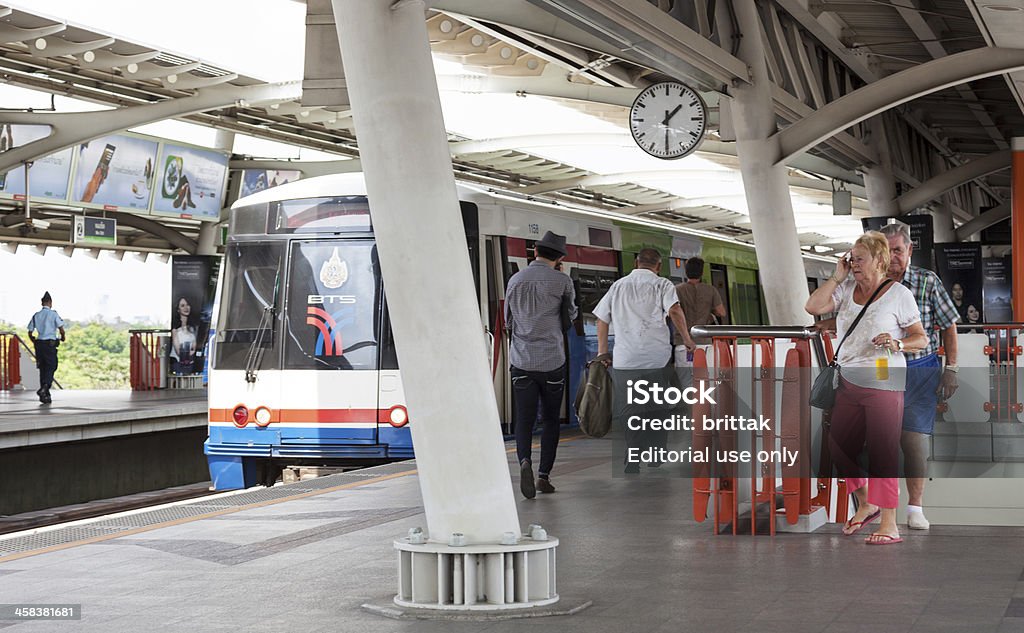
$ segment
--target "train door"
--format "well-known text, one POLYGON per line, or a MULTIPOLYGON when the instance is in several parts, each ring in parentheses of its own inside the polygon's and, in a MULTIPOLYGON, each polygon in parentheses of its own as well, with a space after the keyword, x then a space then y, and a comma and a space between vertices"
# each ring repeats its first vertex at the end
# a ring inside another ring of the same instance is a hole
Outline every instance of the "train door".
POLYGON ((727 267, 720 264, 710 264, 710 283, 717 289, 726 310, 726 314, 729 315, 729 323, 742 323, 742 321, 737 321, 736 316, 731 309, 729 292, 728 291, 728 282, 727 267))
POLYGON ((733 323, 749 325, 762 325, 762 307, 757 277, 757 271, 732 265, 729 269, 729 280, 732 291, 730 300, 733 308, 733 323))
POLYGON ((491 365, 496 402, 502 422, 502 429, 505 434, 511 433, 512 423, 511 381, 508 366, 508 341, 505 335, 504 320, 504 302, 506 282, 511 273, 508 264, 508 257, 505 239, 499 236, 485 236, 484 241, 484 262, 485 271, 487 318, 491 340, 491 365))
POLYGON ((382 315, 384 310, 383 289, 375 242, 371 239, 344 239, 340 240, 293 241, 291 245, 283 357, 283 368, 291 378, 291 383, 282 385, 284 398, 290 402, 292 422, 282 416, 281 444, 378 444, 378 434, 382 315))

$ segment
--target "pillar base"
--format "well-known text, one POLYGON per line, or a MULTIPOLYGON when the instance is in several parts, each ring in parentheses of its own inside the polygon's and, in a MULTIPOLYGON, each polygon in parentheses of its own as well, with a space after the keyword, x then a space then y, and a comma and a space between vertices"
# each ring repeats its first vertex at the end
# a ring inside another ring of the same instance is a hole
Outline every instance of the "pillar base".
POLYGON ((457 546, 435 543, 412 544, 407 537, 393 542, 398 554, 398 592, 393 601, 396 606, 408 609, 453 612, 501 612, 549 606, 559 601, 556 585, 555 551, 559 541, 549 535, 544 541, 525 537, 514 544, 480 544, 457 546))
POLYGON ((790 533, 810 533, 815 531, 824 526, 828 520, 827 513, 824 507, 819 506, 812 509, 809 515, 801 515, 796 524, 789 524, 784 513, 778 513, 776 517, 776 531, 790 533))

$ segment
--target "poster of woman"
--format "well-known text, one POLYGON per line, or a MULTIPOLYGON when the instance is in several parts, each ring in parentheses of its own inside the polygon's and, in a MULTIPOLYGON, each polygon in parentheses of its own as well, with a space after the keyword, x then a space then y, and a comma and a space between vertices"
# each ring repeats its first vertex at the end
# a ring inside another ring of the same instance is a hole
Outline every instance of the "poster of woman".
POLYGON ((203 371, 215 289, 218 258, 207 256, 174 256, 172 263, 172 291, 171 338, 168 352, 170 359, 170 372, 176 375, 192 375, 203 371))

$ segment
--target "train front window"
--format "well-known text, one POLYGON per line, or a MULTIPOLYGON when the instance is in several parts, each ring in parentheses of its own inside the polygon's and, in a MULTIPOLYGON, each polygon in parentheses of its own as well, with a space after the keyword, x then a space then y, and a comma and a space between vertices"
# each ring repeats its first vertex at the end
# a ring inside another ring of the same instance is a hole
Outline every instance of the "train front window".
POLYGON ((340 240, 292 243, 288 286, 284 368, 307 369, 376 370, 378 366, 382 304, 382 284, 375 246, 372 240, 340 240))
POLYGON ((276 324, 280 321, 280 308, 283 280, 284 245, 280 243, 235 243, 228 246, 225 253, 225 290, 220 311, 221 319, 217 335, 215 367, 221 369, 246 369, 248 359, 254 345, 259 347, 265 359, 264 364, 273 363, 277 356, 276 324))
POLYGON ((367 232, 371 230, 370 213, 367 199, 363 196, 343 196, 286 200, 271 204, 268 220, 267 232, 272 234, 291 233, 343 232, 367 232))

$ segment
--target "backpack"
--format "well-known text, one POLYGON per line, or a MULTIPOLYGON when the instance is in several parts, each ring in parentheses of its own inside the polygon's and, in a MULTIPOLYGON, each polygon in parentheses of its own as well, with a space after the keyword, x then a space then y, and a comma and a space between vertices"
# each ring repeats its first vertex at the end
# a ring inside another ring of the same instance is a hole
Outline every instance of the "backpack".
POLYGON ((612 383, 608 370, 603 363, 595 359, 587 364, 585 380, 580 383, 576 396, 574 406, 579 422, 580 429, 587 435, 594 438, 604 437, 611 429, 613 406, 613 392, 612 383))

